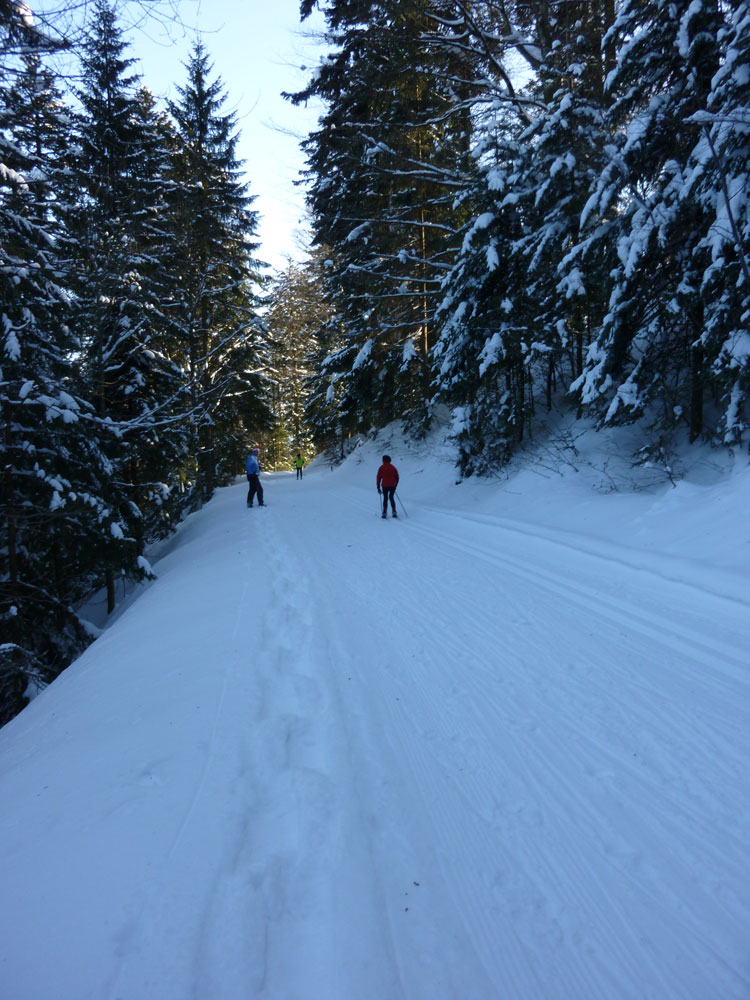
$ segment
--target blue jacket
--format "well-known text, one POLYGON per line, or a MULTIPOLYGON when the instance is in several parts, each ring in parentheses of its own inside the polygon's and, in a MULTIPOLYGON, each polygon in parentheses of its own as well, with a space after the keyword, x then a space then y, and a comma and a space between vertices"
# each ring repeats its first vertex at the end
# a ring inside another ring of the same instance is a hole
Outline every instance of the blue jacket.
POLYGON ((246 462, 246 470, 247 474, 260 474, 260 467, 258 459, 255 454, 252 453, 248 455, 246 462))

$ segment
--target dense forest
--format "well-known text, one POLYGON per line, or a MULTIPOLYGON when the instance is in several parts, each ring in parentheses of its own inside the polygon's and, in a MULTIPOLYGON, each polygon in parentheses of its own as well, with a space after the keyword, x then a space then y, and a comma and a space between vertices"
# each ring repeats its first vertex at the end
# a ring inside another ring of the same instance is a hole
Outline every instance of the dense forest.
POLYGON ((146 548, 241 470, 249 436, 271 426, 268 340, 259 313, 259 268, 255 256, 256 213, 236 156, 237 133, 233 115, 222 111, 226 96, 203 45, 195 44, 177 100, 163 111, 139 80, 112 3, 94 4, 82 43, 60 60, 68 41, 38 25, 26 5, 7 0, 0 3, 2 188, 0 204, 0 406, 2 410, 2 533, 0 597, 0 721, 23 706, 30 687, 46 684, 92 640, 76 609, 94 589, 106 588, 109 610, 114 607, 117 580, 149 576, 146 548), (60 80, 49 66, 76 60, 76 72, 60 80))
POLYGON ((750 367, 748 237, 750 104, 750 4, 742 0, 303 0, 303 17, 317 5, 325 12, 329 53, 296 100, 323 99, 325 111, 306 145, 314 242, 325 251, 326 326, 320 332, 309 417, 315 434, 326 439, 402 419, 418 434, 438 413, 449 413, 463 473, 486 472, 504 462, 528 433, 535 415, 559 401, 602 424, 641 421, 644 458, 658 457, 674 434, 735 447, 745 431, 750 367))
POLYGON ((237 162, 237 125, 206 47, 195 44, 177 99, 162 109, 139 77, 113 1, 87 5, 85 32, 76 44, 47 28, 21 0, 0 0, 0 195, 2 478, 0 485, 0 723, 83 650, 92 636, 77 611, 91 592, 104 587, 112 609, 118 580, 148 577, 147 548, 240 471, 247 443, 261 440, 267 467, 284 467, 294 451, 344 453, 346 440, 399 420, 418 438, 438 419, 456 443, 461 474, 487 473, 506 462, 546 411, 562 406, 598 425, 637 423, 643 432, 636 461, 659 459, 677 438, 737 448, 746 429, 750 367, 750 209, 750 0, 301 0, 302 22, 318 7, 325 17, 324 55, 303 91, 286 95, 295 103, 319 101, 319 127, 304 141, 311 244, 306 260, 264 280, 250 180, 253 166, 237 162), (79 67, 70 77, 59 71, 61 51, 79 67))

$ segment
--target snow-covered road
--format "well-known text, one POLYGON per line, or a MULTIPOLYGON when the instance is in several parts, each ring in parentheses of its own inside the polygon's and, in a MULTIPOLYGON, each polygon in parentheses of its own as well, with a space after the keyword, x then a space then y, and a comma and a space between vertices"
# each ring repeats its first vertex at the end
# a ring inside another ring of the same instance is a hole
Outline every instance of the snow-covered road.
POLYGON ((524 522, 421 503, 408 503, 409 517, 382 523, 369 470, 358 478, 319 471, 298 483, 289 475, 266 477, 268 509, 244 509, 244 485, 226 489, 181 528, 156 567, 159 578, 58 682, 0 734, 0 996, 9 1000, 402 1000, 733 1000, 750 996, 750 720, 748 690, 750 635, 748 579, 722 572, 700 573, 687 561, 524 522))

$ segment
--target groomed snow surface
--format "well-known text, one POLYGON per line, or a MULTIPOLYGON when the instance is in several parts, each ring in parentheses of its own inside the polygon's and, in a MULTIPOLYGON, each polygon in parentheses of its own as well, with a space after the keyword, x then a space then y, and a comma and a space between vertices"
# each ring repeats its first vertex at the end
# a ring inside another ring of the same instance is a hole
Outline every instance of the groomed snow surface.
POLYGON ((9 1000, 731 1000, 750 997, 750 572, 750 475, 745 458, 720 470, 704 457, 680 484, 611 492, 612 473, 539 462, 504 479, 458 483, 447 455, 393 438, 360 445, 339 469, 314 463, 300 483, 290 473, 263 475, 268 508, 246 510, 244 481, 223 490, 153 556, 157 576, 80 659, 0 734, 0 997, 9 1000), (399 521, 378 517, 375 473, 385 447, 401 472, 399 521))

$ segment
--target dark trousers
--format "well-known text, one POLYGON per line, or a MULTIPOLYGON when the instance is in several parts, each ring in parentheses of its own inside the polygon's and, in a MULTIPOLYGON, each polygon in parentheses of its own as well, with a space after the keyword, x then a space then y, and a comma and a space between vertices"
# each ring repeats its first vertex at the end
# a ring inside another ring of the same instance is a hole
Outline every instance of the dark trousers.
POLYGON ((395 497, 396 487, 392 487, 382 486, 383 502, 383 514, 387 514, 387 507, 389 499, 392 507, 392 512, 396 514, 396 508, 395 497))
POLYGON ((301 467, 297 467, 296 472, 296 478, 298 479, 302 479, 303 477, 302 472, 303 474, 303 470, 301 467))
POLYGON ((260 482, 259 475, 254 473, 250 475, 248 472, 247 476, 249 487, 247 498, 247 502, 248 506, 252 506, 255 495, 257 494, 259 506, 264 503, 263 496, 263 489, 260 482))

